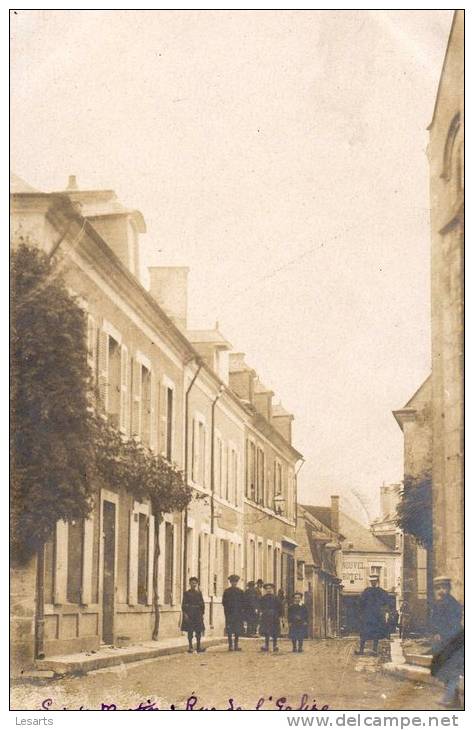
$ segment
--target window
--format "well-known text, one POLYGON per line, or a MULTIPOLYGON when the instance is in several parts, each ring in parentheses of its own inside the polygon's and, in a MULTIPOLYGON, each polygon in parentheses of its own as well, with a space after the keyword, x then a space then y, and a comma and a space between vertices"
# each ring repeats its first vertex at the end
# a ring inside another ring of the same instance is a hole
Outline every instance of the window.
POLYGON ((167 606, 173 603, 173 592, 174 570, 174 524, 165 521, 165 565, 164 588, 164 602, 167 606))
POLYGON ((453 117, 450 125, 445 143, 443 159, 443 169, 441 177, 445 178, 447 182, 451 179, 452 173, 454 155, 453 154, 455 143, 461 124, 461 118, 459 112, 453 117))
POLYGON ((141 371, 140 375, 141 379, 141 431, 140 435, 142 441, 145 445, 149 446, 151 442, 151 373, 149 369, 143 365, 141 365, 141 371))
POLYGON ((256 448, 254 442, 248 439, 247 444, 247 461, 246 484, 246 496, 255 502, 256 488, 256 448))
POLYGON ((247 571, 247 581, 251 580, 255 581, 256 577, 255 576, 256 549, 256 548, 254 539, 250 539, 248 544, 249 546, 248 560, 247 571))
POLYGON ((82 575, 83 553, 84 544, 83 540, 84 536, 84 520, 72 521, 68 525, 67 569, 67 599, 68 603, 81 604, 82 575))
POLYGON ((230 466, 229 462, 230 458, 230 449, 227 445, 223 450, 223 493, 226 500, 230 502, 231 498, 230 493, 230 479, 229 472, 230 466))
POLYGON ((198 562, 197 577, 198 577, 202 592, 206 595, 208 595, 210 590, 209 581, 209 534, 205 533, 201 533, 199 536, 198 547, 198 562))
POLYGON ((222 590, 227 584, 227 579, 230 573, 229 564, 229 540, 222 540, 222 590))
POLYGON ((170 463, 173 459, 174 441, 174 388, 167 380, 161 384, 160 393, 160 452, 170 463))
POLYGON ((238 458, 236 450, 232 447, 231 452, 230 477, 230 492, 229 501, 233 501, 234 505, 239 507, 238 480, 238 458))
POLYGON ((138 533, 138 604, 147 605, 148 580, 149 560, 149 553, 148 549, 149 543, 149 532, 148 515, 139 512, 138 533))
POLYGON ((223 445, 222 440, 218 435, 215 440, 214 468, 215 490, 216 494, 220 497, 223 496, 223 486, 222 482, 223 472, 223 445))
POLYGON ((95 321, 89 313, 87 319, 87 361, 92 372, 94 381, 96 377, 97 359, 97 327, 95 321))
MULTIPOLYGON (((204 488, 207 481, 206 476, 206 428, 204 422, 200 417, 196 417, 193 421, 192 440, 192 480, 204 488)), ((216 452, 215 452, 214 475, 214 479, 217 475, 217 465, 218 461, 216 452)))
POLYGON ((45 566, 44 573, 44 599, 45 603, 50 604, 54 603, 54 582, 55 560, 56 529, 54 529, 52 537, 45 543, 44 554, 44 562, 45 566))
POLYGON ((110 336, 108 338, 108 381, 107 388, 108 392, 107 405, 107 409, 110 422, 117 428, 119 428, 120 422, 121 390, 121 349, 119 343, 110 336))
POLYGON ((270 582, 273 581, 273 552, 272 545, 268 543, 267 548, 267 553, 266 576, 266 580, 270 582))
POLYGON ((265 489, 265 458, 263 449, 259 448, 257 450, 257 478, 256 501, 260 504, 264 505, 265 489))
POLYGON ((279 460, 275 459, 274 466, 274 496, 282 496, 282 466, 279 460))
POLYGON ((263 544, 260 540, 257 545, 257 580, 259 579, 264 580, 264 559, 263 544))
POLYGON ((172 388, 168 387, 166 399, 167 403, 167 410, 166 414, 167 420, 166 443, 166 457, 170 462, 172 459, 172 453, 173 423, 173 400, 174 394, 172 388))

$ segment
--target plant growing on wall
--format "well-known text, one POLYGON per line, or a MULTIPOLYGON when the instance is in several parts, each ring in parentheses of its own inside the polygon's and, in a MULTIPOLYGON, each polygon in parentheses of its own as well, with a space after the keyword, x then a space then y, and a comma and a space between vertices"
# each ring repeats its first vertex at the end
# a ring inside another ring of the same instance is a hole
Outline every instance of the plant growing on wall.
POLYGON ((397 508, 397 525, 405 532, 413 536, 421 546, 428 549, 432 547, 433 536, 432 513, 432 481, 431 474, 425 473, 417 477, 408 476, 404 479, 404 483, 400 501, 397 508))
POLYGON ((42 548, 51 535, 58 520, 76 520, 87 516, 91 510, 93 490, 93 439, 88 412, 88 394, 90 386, 90 376, 85 349, 85 316, 47 256, 34 246, 22 241, 12 254, 11 281, 12 300, 11 315, 11 408, 12 416, 11 443, 12 473, 10 500, 12 558, 23 564, 42 548))
POLYGON ((154 523, 153 588, 153 603, 155 618, 152 639, 158 639, 160 619, 158 584, 158 572, 160 529, 164 513, 181 512, 187 507, 192 497, 192 489, 184 481, 182 471, 161 456, 155 454, 134 439, 125 439, 107 420, 104 416, 99 414, 95 416, 93 423, 94 432, 95 458, 98 476, 114 488, 124 488, 139 501, 150 500, 151 509, 155 519, 154 523))
POLYGON ((25 564, 34 554, 38 555, 38 572, 43 570, 44 544, 52 537, 57 520, 72 521, 87 517, 93 508, 94 497, 101 482, 116 490, 124 489, 140 501, 150 501, 155 520, 155 549, 153 571, 155 620, 154 639, 158 636, 159 620, 158 573, 159 529, 163 513, 182 511, 190 502, 193 490, 185 484, 180 470, 133 439, 127 439, 112 426, 105 415, 90 406, 98 401, 93 392, 91 372, 87 363, 86 318, 76 299, 68 290, 53 260, 29 242, 22 241, 12 254, 12 296, 11 397, 12 431, 11 456, 12 463, 11 504, 11 548, 14 561, 25 564))

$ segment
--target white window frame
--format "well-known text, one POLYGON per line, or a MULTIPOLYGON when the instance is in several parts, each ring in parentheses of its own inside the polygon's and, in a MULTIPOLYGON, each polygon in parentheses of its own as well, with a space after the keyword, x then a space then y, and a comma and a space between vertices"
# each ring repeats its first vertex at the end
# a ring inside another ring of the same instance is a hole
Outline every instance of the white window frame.
MULTIPOLYGON (((163 374, 160 382, 160 386, 172 391, 172 401, 173 405, 172 407, 171 430, 171 438, 170 461, 173 462, 175 457, 176 415, 176 383, 165 374, 163 374)), ((166 446, 168 442, 168 419, 167 402, 166 404, 166 422, 165 443, 165 447, 162 452, 166 457, 166 446)), ((159 416, 162 417, 161 411, 159 416)), ((160 402, 160 412, 161 410, 161 404, 160 402)))

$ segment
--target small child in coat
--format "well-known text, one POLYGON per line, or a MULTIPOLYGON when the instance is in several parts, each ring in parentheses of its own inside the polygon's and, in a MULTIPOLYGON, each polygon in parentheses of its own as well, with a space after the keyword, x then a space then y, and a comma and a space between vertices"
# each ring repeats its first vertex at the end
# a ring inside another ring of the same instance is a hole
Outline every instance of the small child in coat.
POLYGON ((292 641, 293 648, 293 652, 303 652, 303 641, 308 637, 308 611, 306 606, 304 605, 302 593, 296 592, 293 596, 293 600, 288 610, 289 636, 292 641))

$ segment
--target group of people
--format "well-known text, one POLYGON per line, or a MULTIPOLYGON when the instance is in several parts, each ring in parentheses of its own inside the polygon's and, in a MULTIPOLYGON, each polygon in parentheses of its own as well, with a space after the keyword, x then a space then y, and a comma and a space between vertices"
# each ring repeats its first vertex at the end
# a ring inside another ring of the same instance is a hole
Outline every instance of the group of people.
MULTIPOLYGON (((447 707, 457 706, 459 702, 458 694, 460 677, 464 676, 464 630, 462 624, 462 606, 451 594, 451 579, 446 576, 439 576, 433 579, 434 597, 430 619, 430 631, 432 638, 432 654, 431 673, 445 684, 445 693, 440 704, 447 707)), ((388 612, 389 619, 387 622, 387 607, 390 597, 378 584, 379 580, 377 575, 370 575, 370 587, 366 588, 361 595, 359 604, 360 614, 360 645, 355 654, 363 655, 367 641, 373 640, 373 653, 377 653, 379 641, 399 627, 401 638, 408 638, 409 614, 407 603, 402 604, 399 616, 388 612)))
MULTIPOLYGON (((281 633, 280 623, 284 613, 284 594, 275 595, 275 584, 260 581, 256 584, 249 581, 246 592, 239 588, 240 576, 233 574, 228 579, 230 586, 223 592, 222 601, 225 618, 225 630, 228 640, 228 651, 241 651, 238 640, 243 636, 257 636, 257 631, 265 639, 261 651, 270 652, 270 640, 274 652, 279 652, 278 641, 281 633)), ((181 629, 187 632, 189 645, 188 652, 193 653, 193 638, 196 638, 196 652, 206 651, 201 645, 201 638, 204 632, 204 601, 197 578, 193 577, 189 580, 190 588, 183 595, 181 629)), ((289 637, 292 641, 293 652, 302 652, 304 639, 308 636, 308 612, 301 593, 295 592, 288 610, 289 637)))

